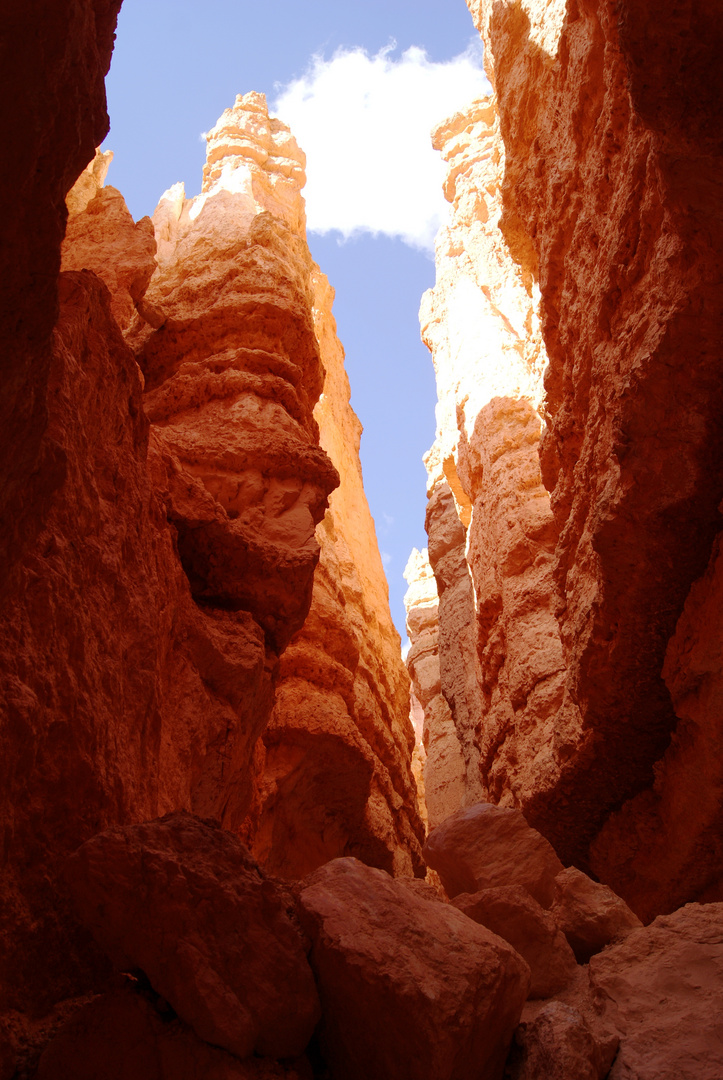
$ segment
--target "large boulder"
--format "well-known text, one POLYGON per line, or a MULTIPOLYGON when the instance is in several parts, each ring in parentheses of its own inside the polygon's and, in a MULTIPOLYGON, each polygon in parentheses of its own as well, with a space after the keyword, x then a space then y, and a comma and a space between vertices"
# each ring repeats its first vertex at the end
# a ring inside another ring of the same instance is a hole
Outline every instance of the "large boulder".
POLYGON ((555 893, 552 914, 558 927, 562 930, 573 949, 579 963, 587 963, 591 956, 601 951, 606 945, 623 940, 631 931, 644 925, 623 900, 606 885, 596 882, 574 867, 568 867, 556 876, 555 883, 555 893))
POLYGON ((528 825, 520 810, 479 803, 473 806, 459 810, 431 832, 424 848, 424 855, 428 865, 437 871, 449 896, 505 885, 521 885, 546 909, 553 903, 555 876, 564 868, 549 842, 528 825))
POLYGON ((474 894, 460 894, 451 902, 467 916, 509 942, 528 964, 531 971, 530 997, 537 998, 551 997, 569 983, 577 970, 575 956, 563 933, 559 930, 552 917, 522 886, 501 886, 496 888, 482 890, 474 894))
POLYGON ((723 902, 704 905, 689 904, 670 915, 660 916, 651 925, 633 931, 622 944, 610 946, 590 960, 589 970, 591 986, 604 1022, 615 1027, 621 1038, 620 1050, 610 1074, 610 1080, 718 1080, 723 1074, 723 902))
POLYGON ((303 1059, 282 1064, 268 1059, 253 1058, 241 1061, 224 1050, 201 1041, 188 1025, 173 1015, 163 1003, 154 1004, 149 996, 133 991, 130 987, 116 989, 96 999, 81 1009, 50 1043, 41 1058, 37 1075, 38 1080, 181 1080, 310 1080, 312 1074, 308 1062, 303 1059))
POLYGON ((619 1044, 616 1036, 599 1038, 592 1032, 582 1015, 575 1009, 559 1001, 551 1001, 545 1005, 532 1020, 520 1024, 515 1034, 514 1043, 508 1061, 504 1080, 602 1080, 607 1076, 619 1044))
POLYGON ((319 1001, 300 932, 287 911, 289 898, 259 870, 249 853, 233 835, 179 811, 147 824, 112 828, 86 842, 70 860, 66 876, 81 918, 119 971, 143 971, 155 991, 164 997, 202 1040, 223 1047, 242 1059, 254 1053, 270 1057, 292 1057, 303 1053, 319 1017, 319 1001))
POLYGON ((333 1076, 341 1080, 430 1080, 500 1080, 508 1048, 529 988, 529 968, 508 944, 449 905, 427 899, 402 886, 383 871, 365 866, 351 857, 331 861, 305 880, 300 893, 302 923, 313 941, 311 957, 324 1009, 319 1039, 333 1076))

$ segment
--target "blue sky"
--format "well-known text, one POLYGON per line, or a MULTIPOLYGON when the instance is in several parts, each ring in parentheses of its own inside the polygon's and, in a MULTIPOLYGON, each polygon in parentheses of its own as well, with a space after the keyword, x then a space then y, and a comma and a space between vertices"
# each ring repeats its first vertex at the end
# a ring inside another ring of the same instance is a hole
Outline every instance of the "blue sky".
POLYGON ((444 116, 482 90, 478 39, 464 0, 306 0, 266 0, 252 4, 229 0, 124 0, 119 20, 116 47, 107 85, 111 132, 104 145, 116 154, 107 180, 122 191, 135 218, 151 213, 164 189, 183 179, 189 196, 199 191, 206 144, 200 137, 241 92, 263 91, 307 152, 310 251, 336 290, 335 312, 339 336, 345 348, 354 407, 365 427, 361 449, 365 486, 389 580, 392 615, 404 639, 403 570, 411 548, 425 546, 426 473, 420 459, 434 439, 434 377, 430 355, 419 339, 418 310, 421 293, 435 283, 429 244, 438 213, 426 188, 437 186, 417 157, 416 139, 427 155, 428 109, 435 103, 444 116), (345 116, 362 99, 371 103, 368 121, 376 145, 364 143, 364 114, 343 125, 322 111, 328 101, 338 99, 345 116), (328 131, 332 157, 326 160, 323 133, 328 131), (329 176, 335 160, 339 178, 329 176))

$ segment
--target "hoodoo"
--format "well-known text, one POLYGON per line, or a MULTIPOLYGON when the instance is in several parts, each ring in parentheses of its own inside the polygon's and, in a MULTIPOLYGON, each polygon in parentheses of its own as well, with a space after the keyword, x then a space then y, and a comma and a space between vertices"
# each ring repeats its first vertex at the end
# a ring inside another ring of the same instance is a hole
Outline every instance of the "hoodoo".
POLYGON ((493 90, 437 126, 432 137, 446 164, 450 219, 436 240, 436 285, 422 299, 421 324, 438 379, 437 434, 428 456, 427 548, 407 564, 409 653, 404 666, 359 463, 360 436, 332 311, 334 291, 305 242, 304 153, 257 92, 239 96, 209 132, 200 195, 176 185, 163 194, 153 217, 134 222, 121 193, 105 183, 112 155, 95 151, 107 132, 104 89, 120 0, 12 3, 3 34, 4 211, 0 228, 0 817, 0 1080, 410 1080, 720 1080, 723 1067, 723 793, 721 501, 723 497, 722 238, 723 22, 715 4, 614 0, 469 0, 493 90))

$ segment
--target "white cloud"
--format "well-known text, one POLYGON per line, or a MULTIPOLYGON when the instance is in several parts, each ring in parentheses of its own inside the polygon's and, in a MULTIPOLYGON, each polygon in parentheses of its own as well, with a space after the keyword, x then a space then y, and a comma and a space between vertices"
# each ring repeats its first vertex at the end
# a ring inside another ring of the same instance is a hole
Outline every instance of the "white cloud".
POLYGON ((444 170, 440 155, 431 148, 430 128, 490 89, 482 72, 481 45, 475 41, 464 53, 446 62, 431 62, 422 48, 410 47, 395 60, 393 44, 372 57, 361 48, 338 50, 330 60, 315 55, 305 76, 281 87, 271 111, 288 124, 307 156, 306 194, 308 230, 323 233, 337 229, 346 239, 362 230, 399 237, 412 246, 432 250, 435 233, 447 214, 442 189, 444 170))

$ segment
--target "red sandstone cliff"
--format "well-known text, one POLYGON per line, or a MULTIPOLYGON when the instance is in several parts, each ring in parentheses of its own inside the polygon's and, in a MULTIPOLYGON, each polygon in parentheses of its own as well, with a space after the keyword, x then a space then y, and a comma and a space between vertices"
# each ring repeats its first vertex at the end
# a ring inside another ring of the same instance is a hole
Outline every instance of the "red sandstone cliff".
MULTIPOLYGON (((162 199, 154 220, 134 223, 119 192, 103 186, 108 157, 97 156, 72 190, 59 286, 60 311, 51 342, 38 350, 34 396, 48 417, 42 436, 44 499, 35 497, 32 472, 24 492, 32 524, 13 553, 0 640, 3 696, 3 750, 2 1062, 19 1061, 51 1032, 58 1003, 96 987, 108 963, 75 920, 61 871, 68 853, 103 827, 139 822, 182 807, 239 831, 255 800, 272 751, 257 744, 271 717, 279 657, 309 614, 320 547, 314 532, 340 476, 320 444, 314 406, 326 381, 331 402, 320 418, 330 444, 350 445, 339 457, 352 469, 341 517, 326 528, 326 589, 335 598, 337 638, 351 641, 340 670, 349 711, 339 710, 333 680, 313 696, 313 662, 303 698, 327 706, 327 729, 315 730, 318 707, 285 723, 288 747, 294 722, 311 750, 294 771, 302 796, 289 792, 273 852, 260 845, 275 870, 293 877, 347 851, 400 873, 420 872, 423 832, 414 797, 406 677, 388 610, 384 578, 361 485, 356 418, 349 414, 342 350, 331 331, 330 296, 311 261, 304 235, 303 156, 285 126, 269 118, 262 96, 249 95, 227 111, 210 134, 202 195, 188 201, 178 186, 162 199), (293 834, 304 829, 316 838, 320 813, 330 824, 325 842, 302 855, 293 834), (366 622, 378 631, 375 648, 362 640, 366 622), (321 341, 338 370, 326 376, 321 341), (342 385, 336 402, 329 379, 342 385), (344 539, 350 521, 357 537, 344 539)), ((334 667, 332 627, 323 624, 307 631, 306 643, 334 667)), ((274 730, 283 726, 283 694, 274 730)))
POLYGON ((715 57, 722 27, 712 6, 656 7, 598 2, 543 3, 471 0, 469 6, 483 37, 495 97, 442 125, 434 137, 449 164, 447 194, 455 208, 451 227, 438 241, 438 284, 422 309, 423 332, 434 354, 440 396, 438 449, 430 456, 430 554, 440 588, 440 643, 453 627, 472 626, 481 699, 475 713, 459 707, 442 656, 442 686, 488 798, 520 807, 566 859, 594 869, 647 917, 698 897, 718 898, 722 886, 720 740, 716 603, 721 451, 720 302, 720 76, 715 57), (457 581, 469 572, 475 598, 464 618, 443 609, 444 574, 431 554, 442 498, 457 509, 457 581), (524 355, 531 378, 525 385, 515 373, 524 355), (542 478, 550 496, 540 484, 536 453, 541 433, 542 478), (544 402, 539 377, 546 360, 544 402))
POLYGON ((434 828, 461 807, 472 801, 466 781, 466 767, 453 714, 443 692, 440 659, 440 640, 439 599, 435 578, 426 552, 413 549, 404 574, 410 586, 405 596, 406 622, 410 645, 406 660, 412 682, 411 711, 413 717, 421 715, 421 731, 424 750, 423 768, 425 802, 429 826, 434 828))
POLYGON ((397 874, 423 873, 421 846, 424 835, 411 768, 414 739, 408 716, 409 680, 401 659, 400 640, 389 613, 387 584, 362 481, 359 448, 361 426, 349 403, 349 385, 332 312, 333 292, 325 276, 315 269, 313 275, 315 328, 325 371, 322 395, 314 410, 321 444, 339 470, 340 484, 330 498, 329 508, 317 532, 321 548, 309 616, 282 656, 274 711, 259 747, 254 806, 241 834, 264 866, 285 876, 300 877, 332 858, 348 854, 397 874))
POLYGON ((644 928, 617 895, 561 861, 517 810, 476 799, 518 802, 557 846, 617 884, 641 914, 720 894, 720 541, 717 532, 720 308, 716 258, 720 142, 719 28, 714 8, 637 5, 479 2, 498 104, 478 103, 439 130, 456 217, 441 242, 440 282, 425 304, 440 388, 440 428, 430 461, 430 569, 420 560, 409 606, 416 688, 457 731, 436 748, 452 779, 434 788, 440 822, 425 850, 455 902, 408 874, 421 867, 405 691, 357 464, 358 422, 351 412, 327 287, 303 244, 299 150, 255 94, 226 112, 211 135, 202 196, 168 193, 155 220, 134 223, 96 158, 70 197, 63 273, 58 276, 66 191, 104 133, 102 88, 116 7, 90 3, 9 11, 19 46, 7 53, 7 130, 20 146, 7 189, 2 269, 3 419, 1 695, 0 1078, 158 1080, 309 1080, 310 1076, 482 1080, 558 1077, 718 1080, 723 1066, 720 1032, 700 1021, 721 1012, 723 904, 690 904, 644 928), (334 858, 292 888, 263 871, 233 833, 241 831, 276 873, 296 874, 348 850, 404 875, 334 858), (541 339, 549 356, 543 490, 539 470, 541 339), (313 536, 338 471, 330 516, 313 536))
POLYGON ((711 6, 576 4, 539 16, 534 6, 480 3, 471 6, 486 42, 497 90, 507 161, 503 190, 504 226, 520 254, 527 248, 534 257, 541 290, 541 320, 550 363, 546 378, 548 422, 541 461, 560 537, 555 557, 555 581, 563 599, 559 619, 567 669, 567 695, 580 711, 579 733, 555 789, 529 802, 529 814, 563 849, 583 857, 592 842, 594 868, 647 915, 702 895, 721 895, 719 798, 704 811, 685 808, 684 838, 668 834, 666 864, 661 866, 647 839, 665 825, 658 813, 699 781, 679 777, 680 744, 710 740, 713 717, 704 705, 695 722, 684 704, 681 731, 665 757, 683 684, 716 678, 714 665, 686 676, 679 643, 670 645, 667 687, 662 667, 691 585, 704 571, 719 524, 721 417, 719 248, 721 233, 719 16, 711 6))
MULTIPOLYGON (((426 460, 429 477, 426 526, 429 536, 429 555, 439 591, 439 649, 441 690, 450 707, 465 760, 465 806, 482 798, 523 805, 544 786, 551 770, 564 676, 551 573, 555 534, 548 496, 541 481, 538 457, 544 354, 536 312, 539 295, 532 274, 514 260, 499 226, 505 154, 494 102, 482 99, 437 128, 433 139, 449 165, 445 191, 453 207, 451 222, 437 238, 437 284, 424 297, 420 314, 423 336, 432 352, 438 384, 437 439, 426 460)), ((426 784, 430 783, 434 765, 427 763, 426 784)))

